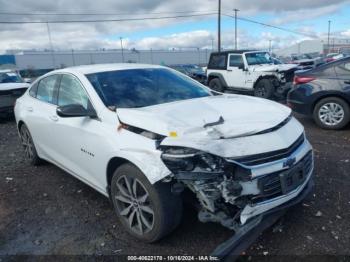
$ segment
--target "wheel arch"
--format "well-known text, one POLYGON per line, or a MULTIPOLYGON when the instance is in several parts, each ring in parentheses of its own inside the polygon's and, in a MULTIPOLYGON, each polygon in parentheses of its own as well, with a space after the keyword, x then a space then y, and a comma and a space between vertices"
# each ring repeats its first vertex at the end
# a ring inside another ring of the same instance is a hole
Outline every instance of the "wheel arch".
POLYGON ((19 131, 21 127, 25 124, 23 120, 19 120, 17 125, 18 131, 19 131))
POLYGON ((218 79, 220 80, 221 84, 225 87, 227 87, 227 84, 222 74, 218 73, 210 73, 208 76, 208 86, 210 82, 210 81, 217 78, 218 79))
POLYGON ((123 165, 124 164, 129 163, 134 165, 132 162, 124 158, 120 157, 114 157, 110 159, 107 165, 106 172, 107 190, 108 195, 110 196, 110 188, 113 175, 116 169, 123 165))
POLYGON ((350 100, 346 96, 341 93, 335 92, 331 92, 333 93, 325 93, 321 95, 320 95, 313 101, 311 109, 313 111, 310 113, 313 113, 315 109, 315 107, 321 100, 326 98, 335 97, 344 100, 350 107, 350 100))
MULTIPOLYGON (((265 79, 270 80, 275 80, 279 81, 277 77, 274 75, 261 75, 263 76, 259 76, 255 82, 253 88, 254 90, 259 82, 260 81, 265 79)), ((274 87, 276 88, 275 84, 274 87)))

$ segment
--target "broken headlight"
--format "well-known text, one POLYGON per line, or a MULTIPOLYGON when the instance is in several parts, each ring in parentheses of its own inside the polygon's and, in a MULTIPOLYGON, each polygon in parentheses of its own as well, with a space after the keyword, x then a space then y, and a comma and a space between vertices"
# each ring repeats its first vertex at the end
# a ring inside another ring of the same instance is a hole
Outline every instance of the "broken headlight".
POLYGON ((193 149, 189 148, 177 147, 170 147, 166 148, 163 148, 163 153, 161 156, 162 159, 167 168, 175 174, 181 172, 187 172, 210 173, 220 173, 224 172, 225 164, 226 163, 224 159, 220 157, 207 153, 193 149))

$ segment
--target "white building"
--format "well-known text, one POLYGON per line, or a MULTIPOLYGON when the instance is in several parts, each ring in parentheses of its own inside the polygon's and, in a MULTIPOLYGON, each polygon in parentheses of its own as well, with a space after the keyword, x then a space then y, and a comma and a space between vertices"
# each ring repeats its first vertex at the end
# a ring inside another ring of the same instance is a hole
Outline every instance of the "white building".
POLYGON ((328 44, 328 39, 306 40, 286 48, 281 49, 274 52, 279 56, 288 56, 292 54, 316 53, 322 54, 333 53, 350 53, 350 39, 340 39, 330 38, 329 47, 328 44))
POLYGON ((14 60, 16 65, 19 70, 32 69, 47 69, 60 68, 78 65, 83 65, 105 63, 119 63, 123 62, 134 63, 159 64, 167 65, 176 64, 207 64, 210 56, 211 50, 196 49, 192 50, 111 50, 97 50, 79 51, 75 50, 65 51, 27 51, 11 50, 7 51, 7 56, 10 55, 14 56, 14 60))

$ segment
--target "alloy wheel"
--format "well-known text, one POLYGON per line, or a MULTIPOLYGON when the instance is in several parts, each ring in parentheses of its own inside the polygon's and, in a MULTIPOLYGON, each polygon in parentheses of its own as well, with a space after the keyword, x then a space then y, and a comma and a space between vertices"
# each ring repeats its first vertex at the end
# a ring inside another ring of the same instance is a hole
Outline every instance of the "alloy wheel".
POLYGON ((29 132, 27 128, 23 127, 22 129, 21 127, 21 139, 22 145, 24 148, 25 152, 25 156, 27 159, 32 160, 34 157, 34 146, 29 132))
POLYGON ((154 211, 151 203, 149 198, 149 194, 143 185, 141 181, 136 178, 127 177, 126 175, 122 176, 116 181, 117 191, 115 196, 116 206, 119 213, 132 231, 139 235, 143 235, 149 232, 153 229, 154 225, 154 211))
POLYGON ((345 114, 344 110, 342 106, 336 103, 332 102, 324 104, 320 107, 318 114, 319 118, 322 123, 328 126, 333 126, 337 125, 343 121, 345 114))

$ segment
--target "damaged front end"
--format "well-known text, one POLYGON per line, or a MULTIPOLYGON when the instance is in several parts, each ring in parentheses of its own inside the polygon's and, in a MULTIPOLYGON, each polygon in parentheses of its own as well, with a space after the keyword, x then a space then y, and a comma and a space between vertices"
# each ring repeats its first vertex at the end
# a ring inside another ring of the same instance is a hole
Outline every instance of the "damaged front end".
POLYGON ((189 148, 165 146, 159 148, 163 152, 161 157, 164 163, 172 173, 176 189, 187 188, 195 194, 200 204, 198 217, 201 222, 216 222, 234 231, 239 231, 248 220, 282 204, 297 196, 310 179, 313 168, 313 157, 311 147, 302 135, 291 147, 285 150, 252 156, 232 159, 226 158, 189 148), (292 159, 286 165, 285 163, 288 159, 292 159))

